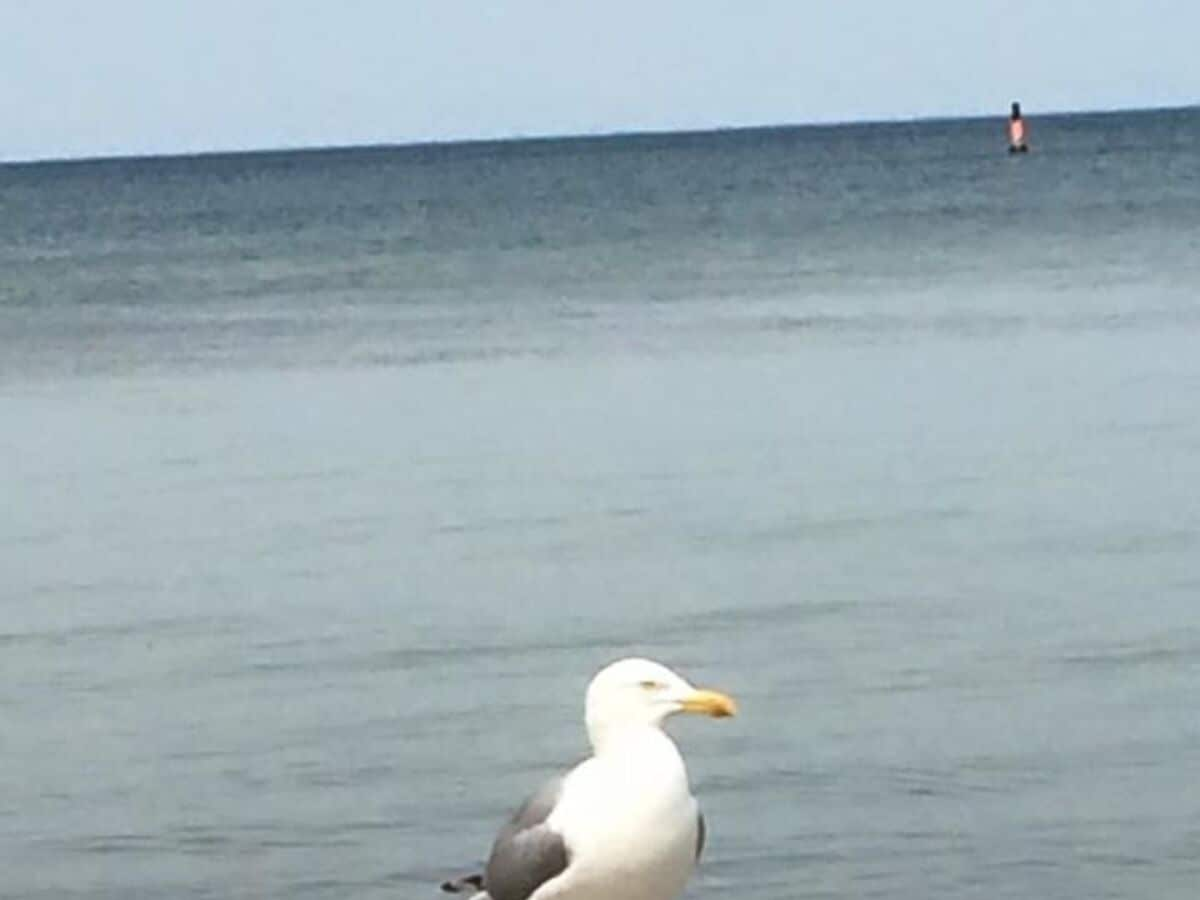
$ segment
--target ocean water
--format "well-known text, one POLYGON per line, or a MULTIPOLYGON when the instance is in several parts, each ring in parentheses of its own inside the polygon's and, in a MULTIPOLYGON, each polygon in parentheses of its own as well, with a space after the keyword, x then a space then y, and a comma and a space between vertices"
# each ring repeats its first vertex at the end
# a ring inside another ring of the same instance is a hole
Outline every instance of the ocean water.
POLYGON ((526 791, 584 751, 580 695, 594 669, 621 655, 648 654, 740 698, 741 717, 675 726, 710 827, 692 898, 1087 898, 1195 898, 1200 858, 1200 111, 1032 118, 1030 156, 1005 155, 1003 120, 0 166, 0 857, 4 898, 436 898, 438 881, 479 864, 500 821, 526 791))

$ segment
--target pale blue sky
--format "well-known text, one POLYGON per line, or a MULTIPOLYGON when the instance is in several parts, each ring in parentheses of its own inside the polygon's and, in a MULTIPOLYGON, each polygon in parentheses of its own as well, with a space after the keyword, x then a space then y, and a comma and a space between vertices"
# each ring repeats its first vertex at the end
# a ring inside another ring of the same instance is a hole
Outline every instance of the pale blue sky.
POLYGON ((1193 104, 1200 101, 1200 2, 1193 0, 913 0, 904 3, 873 0, 613 0, 577 3, 548 0, 324 0, 0 0, 0 159, 435 140, 522 135, 651 130, 1005 112, 1009 99, 1020 98, 1028 111, 1193 104))

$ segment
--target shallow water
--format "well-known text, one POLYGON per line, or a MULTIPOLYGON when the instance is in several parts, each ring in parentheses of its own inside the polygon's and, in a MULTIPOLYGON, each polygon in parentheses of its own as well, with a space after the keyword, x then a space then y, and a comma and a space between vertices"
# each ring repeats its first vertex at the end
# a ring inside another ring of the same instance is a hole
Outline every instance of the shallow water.
POLYGON ((1196 114, 1035 121, 1035 153, 1019 161, 995 154, 993 122, 605 141, 0 168, 5 207, 0 300, 0 472, 4 473, 0 822, 6 897, 434 897, 440 879, 478 863, 504 813, 543 777, 583 752, 580 693, 597 666, 628 653, 652 655, 740 698, 740 718, 675 726, 709 822, 708 850, 691 897, 1193 898, 1200 869, 1200 616, 1200 392, 1196 114))

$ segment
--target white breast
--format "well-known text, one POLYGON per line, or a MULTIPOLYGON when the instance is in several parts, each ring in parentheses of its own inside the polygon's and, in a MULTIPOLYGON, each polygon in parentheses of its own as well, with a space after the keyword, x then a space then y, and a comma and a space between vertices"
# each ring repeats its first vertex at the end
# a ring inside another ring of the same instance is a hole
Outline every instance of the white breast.
POLYGON ((697 803, 691 795, 683 762, 672 740, 657 728, 645 728, 606 748, 604 753, 585 762, 567 777, 559 803, 547 823, 564 836, 571 862, 564 874, 536 891, 530 900, 677 900, 695 865, 697 833, 697 803))

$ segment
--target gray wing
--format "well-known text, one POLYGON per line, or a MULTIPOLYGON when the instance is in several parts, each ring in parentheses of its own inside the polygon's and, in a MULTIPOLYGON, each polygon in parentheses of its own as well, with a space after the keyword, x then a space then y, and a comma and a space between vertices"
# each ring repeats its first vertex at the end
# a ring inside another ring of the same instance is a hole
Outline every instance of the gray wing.
POLYGON ((705 819, 702 813, 697 812, 697 836, 695 858, 698 863, 704 848, 706 837, 706 824, 705 819))
POLYGON ((567 849, 561 836, 547 825, 546 821, 561 795, 563 778, 554 778, 530 797, 498 834, 485 870, 484 886, 493 900, 525 900, 540 886, 565 870, 569 861, 567 849))

